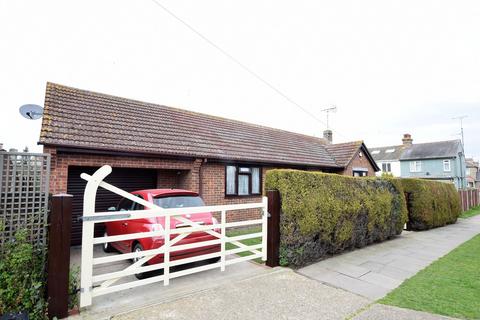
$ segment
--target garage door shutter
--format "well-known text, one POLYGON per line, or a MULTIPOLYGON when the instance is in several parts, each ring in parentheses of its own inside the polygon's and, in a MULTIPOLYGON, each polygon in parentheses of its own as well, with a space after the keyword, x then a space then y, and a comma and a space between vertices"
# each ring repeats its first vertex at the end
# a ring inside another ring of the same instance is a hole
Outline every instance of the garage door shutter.
MULTIPOLYGON (((78 217, 82 216, 83 204, 83 195, 86 185, 86 181, 80 178, 81 173, 93 174, 98 168, 90 167, 69 167, 68 173, 67 192, 73 195, 72 208, 72 224, 71 245, 80 245, 82 236, 82 224, 78 221, 78 217)), ((147 169, 113 168, 112 173, 104 180, 107 182, 129 192, 137 190, 156 188, 157 182, 157 170, 147 169)), ((96 205, 96 211, 106 211, 109 207, 117 205, 121 197, 100 187, 97 192, 96 205)), ((103 233, 103 225, 97 224, 95 230, 95 236, 101 236, 103 233)))

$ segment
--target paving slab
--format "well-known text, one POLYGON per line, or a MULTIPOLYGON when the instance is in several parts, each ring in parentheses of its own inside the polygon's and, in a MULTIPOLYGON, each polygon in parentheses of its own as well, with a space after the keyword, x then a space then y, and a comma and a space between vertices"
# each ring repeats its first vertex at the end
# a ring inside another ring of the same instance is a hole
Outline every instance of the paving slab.
POLYGON ((363 296, 373 300, 381 298, 397 287, 404 281, 469 239, 480 233, 480 215, 467 219, 459 219, 456 224, 421 232, 405 232, 391 240, 332 257, 297 270, 299 273, 322 282, 363 296))
POLYGON ((378 304, 374 304, 358 314, 351 319, 356 320, 386 320, 384 319, 393 320, 443 320, 456 319, 439 315, 436 315, 424 312, 384 305, 378 304))
POLYGON ((319 282, 300 275, 289 269, 280 268, 273 272, 257 276, 246 280, 236 282, 217 288, 163 303, 154 305, 127 313, 116 315, 113 319, 123 320, 140 319, 189 319, 204 320, 227 319, 300 319, 305 320, 316 319, 343 319, 369 304, 369 300, 343 290, 324 285, 319 282))

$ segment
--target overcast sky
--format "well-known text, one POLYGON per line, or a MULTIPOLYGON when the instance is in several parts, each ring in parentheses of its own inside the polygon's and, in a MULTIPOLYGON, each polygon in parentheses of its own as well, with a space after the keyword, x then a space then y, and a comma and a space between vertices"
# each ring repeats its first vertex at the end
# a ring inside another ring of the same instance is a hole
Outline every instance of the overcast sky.
MULTIPOLYGON (((461 125, 451 117, 468 115, 464 122, 466 155, 480 158, 480 1, 285 1, 243 0, 189 1, 157 0, 163 5, 292 99, 324 122, 326 117, 320 110, 334 104, 339 110, 331 118, 335 142, 364 140, 369 147, 400 144, 403 133, 411 133, 415 142, 458 139, 461 125)), ((234 63, 150 0, 126 1, 117 0, 93 1, 14 1, 0 0, 0 141, 5 147, 41 151, 37 144, 41 120, 29 121, 20 116, 17 109, 26 102, 43 105, 46 81, 50 81, 74 87, 202 112, 317 136, 321 136, 325 125, 317 121, 234 63)))

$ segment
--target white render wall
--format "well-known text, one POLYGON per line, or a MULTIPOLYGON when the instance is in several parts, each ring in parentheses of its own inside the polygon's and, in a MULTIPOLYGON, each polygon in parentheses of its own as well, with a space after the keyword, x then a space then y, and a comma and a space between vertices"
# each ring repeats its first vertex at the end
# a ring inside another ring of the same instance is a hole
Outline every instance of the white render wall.
MULTIPOLYGON (((385 163, 390 163, 391 165, 391 174, 395 177, 399 177, 401 176, 401 172, 400 161, 377 161, 377 165, 381 168, 379 169, 382 170, 382 164, 385 163)), ((382 172, 383 171, 379 171, 375 173, 377 176, 381 176, 382 172)))

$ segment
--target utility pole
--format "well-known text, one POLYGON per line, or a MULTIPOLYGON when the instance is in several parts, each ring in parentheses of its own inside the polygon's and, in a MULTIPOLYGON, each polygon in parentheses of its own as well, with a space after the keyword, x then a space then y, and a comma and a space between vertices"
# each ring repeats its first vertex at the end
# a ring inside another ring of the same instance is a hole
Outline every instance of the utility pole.
MULTIPOLYGON (((462 152, 463 152, 463 159, 465 159, 464 137, 463 123, 463 119, 467 118, 469 116, 465 115, 460 116, 455 117, 451 118, 454 120, 458 120, 460 121, 461 133, 461 138, 462 148, 463 150, 459 154, 460 159, 460 164, 462 164, 462 152)), ((463 177, 461 181, 461 188, 462 188, 466 187, 465 178, 465 168, 461 165, 460 169, 462 177, 463 177)))

